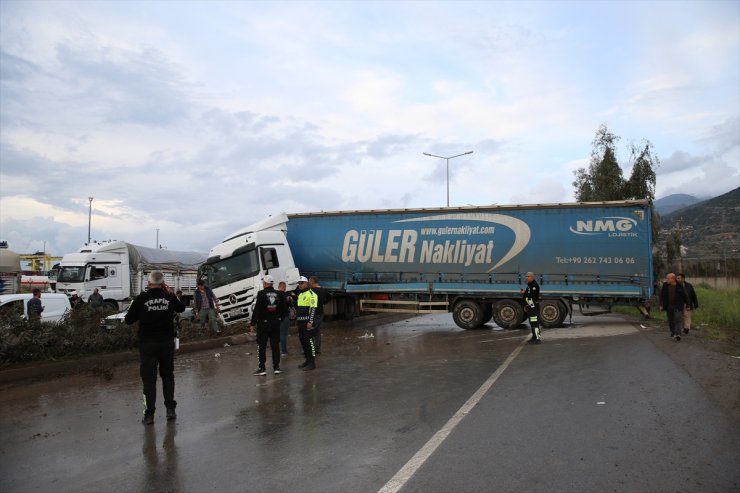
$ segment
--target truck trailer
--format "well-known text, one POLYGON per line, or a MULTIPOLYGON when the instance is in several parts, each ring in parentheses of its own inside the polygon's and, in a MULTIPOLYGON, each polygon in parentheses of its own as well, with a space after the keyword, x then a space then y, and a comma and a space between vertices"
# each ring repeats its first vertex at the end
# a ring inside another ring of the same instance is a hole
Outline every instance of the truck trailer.
POLYGON ((318 277, 322 286, 332 293, 332 303, 325 308, 326 315, 350 318, 362 312, 406 312, 410 313, 451 312, 455 323, 463 329, 477 329, 493 319, 500 328, 515 328, 525 320, 520 292, 526 272, 533 271, 541 287, 541 323, 549 327, 561 325, 574 306, 600 307, 621 304, 639 307, 653 295, 651 216, 649 201, 600 202, 421 209, 368 210, 289 214, 281 213, 230 235, 212 249, 202 271, 220 302, 220 316, 225 324, 249 320, 262 276, 269 273, 277 282, 286 281, 289 290, 294 288, 300 275, 318 277))
POLYGON ((195 252, 183 252, 139 246, 121 240, 85 245, 76 252, 64 255, 61 261, 56 283, 56 292, 70 295, 77 294, 85 301, 96 287, 110 308, 121 309, 135 296, 147 287, 147 274, 153 270, 159 270, 164 273, 166 283, 176 290, 182 290, 186 300, 192 297, 196 288, 197 275, 198 269, 205 260, 205 255, 195 252))

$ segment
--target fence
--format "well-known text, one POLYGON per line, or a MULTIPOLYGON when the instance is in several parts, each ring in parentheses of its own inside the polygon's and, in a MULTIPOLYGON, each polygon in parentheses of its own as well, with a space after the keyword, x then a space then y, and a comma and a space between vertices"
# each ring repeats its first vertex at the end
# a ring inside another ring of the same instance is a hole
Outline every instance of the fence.
POLYGON ((686 280, 695 286, 701 284, 705 284, 715 289, 740 289, 740 278, 734 277, 716 276, 718 277, 691 277, 686 280))

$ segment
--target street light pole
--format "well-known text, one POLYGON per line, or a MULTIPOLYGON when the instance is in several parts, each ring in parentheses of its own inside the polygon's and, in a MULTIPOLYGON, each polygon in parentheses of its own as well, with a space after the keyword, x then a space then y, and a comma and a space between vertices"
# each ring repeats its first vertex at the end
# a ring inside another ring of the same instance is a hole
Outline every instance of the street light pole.
POLYGON ((159 243, 158 239, 159 235, 159 228, 156 228, 156 243, 155 248, 159 248, 159 243))
POLYGON ((447 192, 447 207, 449 207, 449 160, 458 157, 465 155, 472 154, 474 151, 471 150, 461 154, 455 155, 450 157, 446 157, 440 156, 425 152, 423 154, 430 157, 434 157, 446 160, 446 170, 447 192))
POLYGON ((89 203, 89 212, 88 231, 88 245, 90 244, 91 240, 91 205, 94 198, 92 197, 88 197, 89 203))

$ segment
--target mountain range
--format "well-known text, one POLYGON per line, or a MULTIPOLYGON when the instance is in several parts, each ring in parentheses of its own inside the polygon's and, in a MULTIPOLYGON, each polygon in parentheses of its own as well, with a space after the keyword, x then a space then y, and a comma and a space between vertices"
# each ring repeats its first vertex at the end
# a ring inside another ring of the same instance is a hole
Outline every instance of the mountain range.
POLYGON ((690 195, 676 194, 655 201, 654 206, 660 217, 660 242, 672 231, 679 231, 681 243, 685 248, 685 258, 700 260, 715 260, 740 258, 740 187, 727 193, 707 200, 701 201, 690 195), (675 208, 679 204, 688 204, 681 207, 675 208))
POLYGON ((654 201, 653 205, 657 213, 663 216, 665 216, 673 212, 686 207, 702 202, 703 200, 691 195, 685 194, 673 194, 654 201))

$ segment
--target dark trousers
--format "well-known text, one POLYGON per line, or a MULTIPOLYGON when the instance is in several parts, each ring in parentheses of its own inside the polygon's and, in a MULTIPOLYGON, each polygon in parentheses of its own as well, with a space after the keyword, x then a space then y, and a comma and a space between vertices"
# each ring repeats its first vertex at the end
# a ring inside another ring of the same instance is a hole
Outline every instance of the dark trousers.
POLYGON ((155 414, 156 392, 157 369, 162 380, 164 403, 167 408, 175 408, 177 404, 174 398, 174 339, 164 341, 139 341, 140 365, 140 374, 144 388, 145 410, 146 414, 155 414))
POLYGON ((259 367, 264 369, 266 362, 266 351, 267 343, 269 340, 272 356, 273 369, 278 369, 280 365, 280 320, 275 321, 264 321, 258 324, 257 329, 257 335, 259 367))
POLYGON ((683 310, 678 308, 669 307, 666 311, 669 328, 672 336, 680 335, 683 327, 683 310))
POLYGON ((314 329, 308 330, 305 323, 298 323, 299 337, 306 362, 310 363, 314 363, 316 354, 316 349, 315 336, 316 330, 314 329))
POLYGON ((281 352, 286 354, 288 353, 287 342, 288 337, 289 333, 290 323, 290 318, 286 316, 286 317, 281 320, 280 327, 280 340, 281 352))
POLYGON ((539 306, 537 303, 533 308, 525 304, 525 313, 527 318, 529 322, 532 333, 532 339, 540 339, 539 318, 539 306))
POLYGON ((314 316, 313 326, 315 333, 314 337, 315 343, 315 350, 316 354, 321 354, 321 327, 323 322, 324 314, 322 313, 316 313, 314 316))

